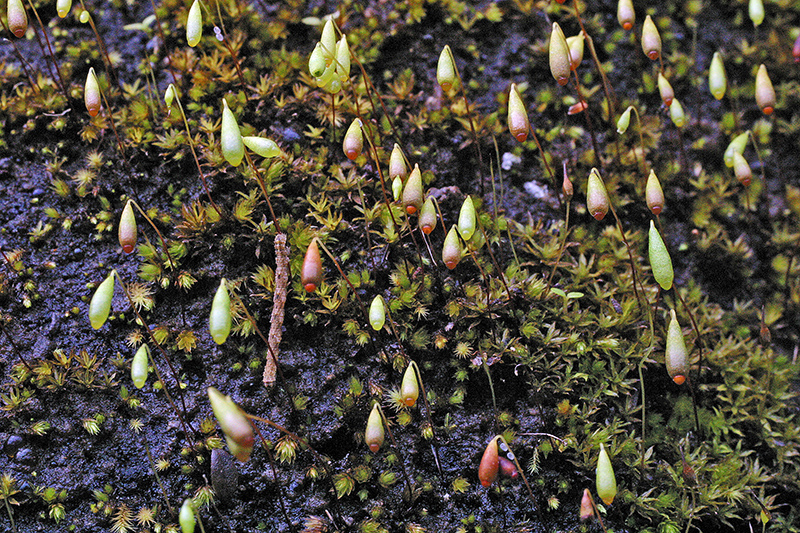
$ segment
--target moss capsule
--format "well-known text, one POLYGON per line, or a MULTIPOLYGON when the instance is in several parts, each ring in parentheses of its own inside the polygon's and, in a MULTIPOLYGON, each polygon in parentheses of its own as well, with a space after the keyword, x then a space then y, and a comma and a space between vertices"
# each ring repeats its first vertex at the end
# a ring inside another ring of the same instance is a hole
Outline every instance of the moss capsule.
POLYGON ((530 127, 527 111, 517 88, 516 84, 512 84, 509 92, 508 111, 508 116, 507 120, 510 133, 519 142, 524 142, 527 138, 530 127))
POLYGON ((399 145, 395 143, 390 156, 389 167, 389 178, 393 180, 399 177, 401 179, 401 183, 408 175, 408 171, 402 151, 399 145))
POLYGON ((743 154, 746 147, 749 136, 749 131, 740 134, 731 140, 724 153, 724 163, 728 168, 732 168, 734 165, 733 153, 736 152, 743 154))
POLYGON ((242 139, 244 145, 258 155, 265 158, 272 158, 280 155, 281 151, 277 144, 272 140, 267 138, 254 136, 244 136, 242 139))
POLYGON ((132 204, 132 200, 128 200, 123 210, 118 227, 118 239, 124 253, 128 254, 132 252, 136 246, 137 236, 137 225, 132 204))
POLYGON ((376 295, 371 303, 368 315, 370 324, 374 331, 379 331, 384 327, 386 315, 385 307, 383 299, 380 295, 376 295))
POLYGON ((193 503, 191 499, 187 497, 184 501, 180 509, 179 516, 179 524, 181 528, 181 533, 194 533, 196 524, 196 520, 193 503))
POLYGON ((617 486, 612 464, 603 444, 601 444, 596 471, 596 488, 598 495, 606 505, 611 505, 617 493, 617 486))
POLYGON ((462 204, 458 220, 458 230, 464 240, 469 241, 475 233, 476 227, 476 220, 477 216, 472 198, 468 195, 462 204))
POLYGON ((361 153, 363 148, 363 136, 361 128, 362 124, 360 119, 355 118, 351 123, 343 139, 343 150, 347 158, 354 161, 361 153))
POLYGON ((242 136, 236 119, 233 113, 228 106, 227 102, 224 98, 222 99, 223 105, 222 118, 220 140, 222 153, 225 159, 230 165, 235 167, 240 164, 244 156, 244 146, 242 136))
POLYGON ((450 46, 446 44, 440 55, 437 65, 437 81, 443 90, 443 91, 447 92, 452 88, 456 81, 456 73, 455 66, 450 46))
POLYGON ((743 155, 738 152, 733 152, 734 172, 737 179, 742 185, 747 186, 751 183, 752 177, 752 171, 750 165, 744 157, 743 155))
POLYGON ((632 106, 629 106, 621 115, 617 122, 617 130, 618 134, 624 134, 627 130, 629 126, 631 117, 632 110, 632 106))
POLYGON ((685 381, 689 373, 688 360, 688 354, 683 334, 680 325, 677 320, 675 311, 671 310, 666 342, 665 357, 665 363, 669 375, 677 385, 682 385, 685 381))
POLYGON ((232 322, 230 304, 230 298, 225 278, 222 278, 213 300, 209 317, 209 331, 215 343, 219 345, 223 344, 226 340, 230 332, 232 322))
POLYGON ((375 403, 369 416, 365 432, 365 442, 373 453, 378 452, 384 441, 384 428, 382 419, 377 402, 375 403))
POLYGON ((419 396, 419 386, 413 362, 410 362, 405 371, 402 379, 400 392, 403 403, 407 406, 410 407, 414 406, 419 396))
POLYGON ((556 21, 552 24, 551 35, 549 45, 549 64, 552 75, 559 85, 563 86, 567 84, 569 80, 571 69, 571 65, 569 49, 564 33, 556 21))
POLYGON ((583 59, 585 40, 585 35, 582 30, 577 36, 573 36, 566 39, 569 50, 570 58, 570 68, 574 71, 579 67, 583 59))
POLYGON ((594 218, 599 221, 603 219, 608 212, 610 205, 610 199, 603 181, 597 169, 593 168, 590 173, 588 180, 586 198, 587 209, 594 218))
POLYGON ((654 215, 659 215, 663 210, 665 202, 663 191, 658 178, 653 170, 651 170, 646 183, 645 196, 647 206, 654 215))
POLYGON ((249 458, 255 441, 253 427, 242 409, 228 396, 224 395, 213 387, 209 387, 207 392, 215 416, 226 437, 227 443, 233 455, 241 462, 246 462, 249 458))
POLYGON ((114 290, 116 272, 112 271, 97 288, 90 302, 89 309, 89 317, 92 327, 96 330, 103 326, 107 320, 110 313, 114 290))
POLYGON ((421 208, 424 201, 424 197, 421 172, 417 163, 411 172, 405 184, 402 194, 402 201, 407 214, 412 215, 417 213, 421 208))
POLYGON ((429 196, 425 201, 420 212, 419 219, 419 225, 422 232, 427 235, 431 234, 435 228, 437 223, 437 217, 436 208, 432 197, 429 196))
POLYGON ((495 436, 488 443, 483 454, 479 467, 478 473, 481 484, 485 487, 489 487, 496 480, 499 470, 499 455, 497 441, 499 437, 495 436))
POLYGON ((322 267, 320 253, 316 239, 313 238, 307 249, 301 269, 301 282, 305 290, 310 293, 315 291, 321 283, 322 279, 322 267))
POLYGON ((131 366, 131 378, 133 383, 137 389, 141 389, 145 385, 148 375, 149 353, 149 349, 146 344, 142 344, 134 355, 131 366))
POLYGON ((674 91, 668 79, 659 71, 657 86, 658 84, 659 94, 663 102, 666 106, 670 106, 672 104, 674 97, 674 91))
POLYGON ((195 47, 200 42, 202 35, 202 28, 203 24, 200 0, 194 0, 189 11, 186 24, 186 32, 187 44, 191 47, 195 47))
POLYGON ((776 102, 776 94, 765 65, 761 64, 757 72, 755 88, 756 103, 765 115, 772 115, 776 102))
POLYGON ((26 11, 22 0, 8 0, 7 5, 7 11, 8 29, 18 38, 22 38, 27 30, 28 23, 26 11))
POLYGON ((648 240, 649 259, 653 275, 656 281, 662 289, 666 291, 672 288, 674 276, 672 261, 665 244, 660 234, 651 219, 648 240))
POLYGON ((457 266, 460 261, 462 252, 458 233, 455 226, 451 226, 445 239, 443 246, 442 259, 448 269, 452 270, 457 266))
POLYGON ((632 29, 635 22, 635 13, 632 0, 619 0, 617 8, 617 18, 619 23, 624 30, 628 31, 632 29))
POLYGON ((662 46, 661 38, 657 28, 650 15, 647 15, 643 25, 641 41, 643 51, 648 58, 652 60, 658 60, 661 54, 662 46))
POLYGON ((94 69, 90 68, 86 79, 84 91, 84 100, 86 108, 90 116, 93 117, 97 115, 101 108, 101 97, 99 85, 94 69))
POLYGON ((57 13, 60 18, 65 18, 69 12, 71 8, 72 2, 71 0, 57 0, 56 5, 57 13))
POLYGON ((720 100, 724 97, 727 87, 727 76, 722 58, 719 52, 715 52, 712 58, 709 70, 709 88, 711 93, 715 99, 720 100))

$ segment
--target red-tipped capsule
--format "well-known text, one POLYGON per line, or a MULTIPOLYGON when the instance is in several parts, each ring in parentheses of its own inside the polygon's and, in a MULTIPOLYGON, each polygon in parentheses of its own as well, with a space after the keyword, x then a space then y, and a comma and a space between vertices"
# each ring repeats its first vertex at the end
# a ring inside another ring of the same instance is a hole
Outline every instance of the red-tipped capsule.
POLYGON ((632 29, 635 21, 635 13, 632 0, 619 0, 617 10, 617 15, 618 21, 624 30, 628 31, 632 29))
POLYGON ((361 126, 362 124, 360 119, 357 118, 353 120, 346 133, 343 142, 343 150, 348 159, 354 160, 361 154, 363 147, 363 136, 361 126))
POLYGON ((743 155, 738 152, 733 152, 734 172, 737 179, 742 185, 747 186, 751 183, 752 175, 752 171, 750 165, 744 157, 743 155))
POLYGON ((418 164, 415 164, 415 168, 411 171, 402 193, 402 201, 406 211, 410 215, 416 214, 423 207, 424 198, 421 172, 418 164))
POLYGON ((320 254, 316 239, 313 239, 309 245, 305 255, 301 270, 301 282, 304 288, 308 292, 314 292, 321 283, 322 279, 322 267, 320 254))
POLYGON ((498 437, 494 436, 489 442, 485 450, 480 463, 478 473, 482 486, 488 487, 496 480, 499 470, 499 463, 498 447, 497 443, 498 437))
POLYGON ((527 138, 530 126, 529 120, 527 112, 516 85, 512 83, 509 93, 508 110, 508 126, 510 132, 518 142, 524 142, 527 138))
POLYGON ((85 105, 90 116, 93 117, 99 113, 101 106, 101 97, 99 85, 94 69, 90 67, 85 84, 84 95, 85 105))
POLYGON ((641 42, 643 51, 648 58, 652 60, 658 60, 661 54, 662 46, 662 42, 657 28, 650 15, 647 15, 643 25, 641 42))
POLYGON ((27 29, 27 15, 22 0, 8 0, 7 7, 7 17, 9 30, 18 38, 23 37, 27 29))
POLYGON ((460 261, 462 252, 457 230, 455 225, 453 225, 448 232, 443 245, 442 259, 448 269, 452 270, 457 266, 460 261))
POLYGON ((584 111, 588 108, 588 102, 584 101, 583 102, 579 102, 572 105, 568 108, 567 114, 571 116, 580 113, 584 111))
POLYGON ((422 232, 427 235, 431 234, 435 228, 437 223, 437 218, 436 209, 432 197, 429 196, 424 203, 419 216, 419 225, 422 232))
POLYGON ((774 88, 764 64, 761 64, 757 72, 755 90, 756 102, 765 115, 770 115, 773 113, 776 102, 776 96, 774 88))
POLYGON ((646 183, 645 198, 648 207, 654 215, 659 215, 663 210, 665 202, 663 190, 660 184, 660 182, 653 170, 651 170, 646 183))
POLYGON ((401 396, 404 404, 409 407, 413 407, 415 404, 419 396, 419 386, 413 362, 409 364, 405 370, 401 385, 401 396))
POLYGON ((446 45, 440 55, 437 66, 437 80, 443 91, 448 92, 457 81, 455 66, 452 53, 449 45, 446 45))
POLYGON ((567 84, 569 80, 571 69, 570 51, 564 34, 558 23, 554 22, 552 26, 551 35, 549 46, 549 63, 552 75, 559 85, 563 86, 567 84))
POLYGON ((384 428, 382 419, 377 402, 375 403, 369 416, 365 432, 365 442, 373 453, 378 452, 384 441, 384 428))
POLYGON ((669 107, 674 99, 674 91, 670 83, 666 77, 660 72, 658 74, 658 87, 661 98, 664 104, 669 107))
POLYGON ((118 239, 124 253, 129 254, 134 250, 137 239, 137 226, 134 214, 131 200, 128 200, 122 212, 118 229, 118 239))
POLYGON ((684 337, 680 325, 677 320, 675 311, 671 310, 666 342, 665 357, 666 367, 669 375, 677 385, 683 385, 688 375, 689 368, 687 350, 684 337))

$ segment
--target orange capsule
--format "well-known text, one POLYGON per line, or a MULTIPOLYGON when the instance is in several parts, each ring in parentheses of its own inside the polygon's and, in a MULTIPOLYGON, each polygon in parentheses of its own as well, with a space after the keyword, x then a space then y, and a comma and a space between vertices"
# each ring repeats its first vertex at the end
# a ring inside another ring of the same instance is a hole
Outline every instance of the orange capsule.
POLYGON ((314 292, 321 283, 322 279, 322 267, 320 254, 316 239, 313 239, 309 245, 302 265, 301 274, 301 283, 307 292, 314 292))
POLYGON ((652 60, 656 60, 660 58, 662 47, 662 43, 660 35, 656 26, 650 15, 647 16, 643 25, 641 41, 643 51, 648 58, 652 60))
POLYGON ((485 450, 480 463, 478 473, 482 486, 488 487, 496 480, 499 470, 499 465, 500 465, 498 452, 497 437, 493 437, 488 444, 485 450))
POLYGON ((755 93, 757 104, 762 110, 764 114, 769 115, 773 113, 776 102, 776 96, 774 88, 769 76, 765 65, 761 64, 757 72, 755 88, 755 93))
POLYGON ((409 176, 402 193, 402 202, 408 215, 416 214, 422 207, 424 200, 421 172, 417 163, 409 176))
POLYGON ((362 124, 360 119, 356 118, 352 122, 347 131, 343 141, 343 150, 348 159, 355 160, 361 154, 363 147, 363 136, 361 126, 362 124))
POLYGON ((101 95, 98 81, 94 69, 90 67, 85 84, 84 95, 85 105, 90 116, 93 117, 99 113, 101 106, 101 95))
POLYGON ((499 470, 502 475, 511 479, 515 479, 519 477, 519 473, 514 463, 514 462, 509 460, 504 457, 500 456, 499 459, 499 470))
POLYGON ((529 118, 527 112, 516 85, 512 83, 509 93, 508 110, 508 117, 507 121, 510 132, 518 142, 524 142, 527 138, 528 132, 530 128, 529 118))
POLYGON ((568 115, 574 115, 582 112, 587 109, 589 103, 585 102, 579 102, 570 106, 567 112, 568 115))
POLYGON ((118 239, 124 253, 129 254, 134 250, 137 239, 137 226, 134 214, 131 200, 128 200, 123 210, 118 229, 118 239))

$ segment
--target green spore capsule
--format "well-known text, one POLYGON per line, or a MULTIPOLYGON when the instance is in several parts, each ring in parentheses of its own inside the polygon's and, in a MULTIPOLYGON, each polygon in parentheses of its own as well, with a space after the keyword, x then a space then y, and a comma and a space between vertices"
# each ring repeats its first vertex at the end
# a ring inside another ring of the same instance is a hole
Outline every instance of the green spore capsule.
POLYGON ((661 288, 666 291, 672 288, 674 276, 673 265, 669 254, 665 244, 660 234, 651 219, 650 224, 648 249, 649 247, 649 259, 654 277, 661 288))
POLYGON ((209 330, 213 340, 219 345, 223 344, 226 340, 231 330, 231 322, 230 299, 225 278, 222 278, 219 286, 214 297, 209 318, 209 330))
POLYGON ((96 330, 102 327, 109 317, 114 290, 115 271, 112 271, 102 283, 97 288, 90 302, 89 309, 89 317, 92 327, 96 330))
POLYGON ((148 345, 144 344, 136 351, 131 366, 131 378, 137 389, 141 389, 145 384, 148 376, 149 350, 148 345))

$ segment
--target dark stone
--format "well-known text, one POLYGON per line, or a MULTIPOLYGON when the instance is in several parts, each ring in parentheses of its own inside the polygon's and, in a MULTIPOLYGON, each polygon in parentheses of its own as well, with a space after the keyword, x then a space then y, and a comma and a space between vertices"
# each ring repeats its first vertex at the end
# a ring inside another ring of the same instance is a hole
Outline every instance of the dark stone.
POLYGON ((213 449, 211 455, 211 460, 210 471, 212 486, 220 501, 225 502, 231 501, 235 496, 238 490, 238 473, 234 459, 228 452, 220 449, 213 449))

